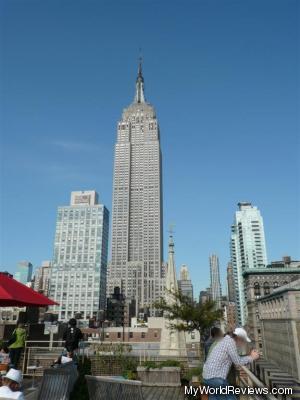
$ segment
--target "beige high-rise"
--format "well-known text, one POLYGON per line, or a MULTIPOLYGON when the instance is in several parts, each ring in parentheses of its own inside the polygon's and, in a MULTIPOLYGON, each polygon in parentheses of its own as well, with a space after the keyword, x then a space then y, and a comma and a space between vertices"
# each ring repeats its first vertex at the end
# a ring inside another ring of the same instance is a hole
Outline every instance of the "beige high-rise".
POLYGON ((136 299, 137 311, 151 308, 154 301, 158 300, 161 296, 163 287, 162 272, 162 246, 163 242, 162 233, 162 200, 161 157, 159 127, 154 108, 145 100, 144 91, 144 80, 140 62, 137 76, 135 97, 133 103, 123 111, 122 118, 118 124, 117 139, 115 150, 113 190, 112 227, 112 243, 111 262, 109 266, 107 295, 112 293, 115 286, 120 286, 125 297, 136 299))

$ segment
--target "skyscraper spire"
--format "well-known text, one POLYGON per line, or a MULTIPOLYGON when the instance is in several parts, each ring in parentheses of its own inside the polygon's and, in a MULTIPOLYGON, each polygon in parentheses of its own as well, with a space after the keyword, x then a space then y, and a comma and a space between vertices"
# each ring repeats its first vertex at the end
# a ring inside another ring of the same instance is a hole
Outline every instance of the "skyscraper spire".
POLYGON ((169 238, 168 259, 168 266, 166 280, 166 287, 167 291, 166 296, 170 297, 169 299, 168 297, 168 302, 172 302, 172 300, 174 301, 170 292, 176 293, 178 290, 176 274, 175 260, 174 257, 174 244, 172 232, 171 231, 169 238))
POLYGON ((134 102, 137 103, 143 103, 145 102, 144 89, 144 79, 142 73, 142 57, 139 58, 138 75, 136 81, 136 89, 134 102))

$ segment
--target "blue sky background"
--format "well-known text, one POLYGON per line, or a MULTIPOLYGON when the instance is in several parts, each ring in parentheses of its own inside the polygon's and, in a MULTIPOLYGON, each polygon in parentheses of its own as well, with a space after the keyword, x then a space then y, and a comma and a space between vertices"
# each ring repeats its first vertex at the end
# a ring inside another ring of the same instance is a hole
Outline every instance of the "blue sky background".
POLYGON ((300 259, 300 193, 299 101, 299 65, 296 58, 299 50, 299 4, 298 0, 192 1, 128 1, 56 0, 33 1, 1 0, 1 109, 1 215, 0 268, 14 272, 16 264, 21 259, 31 260, 36 268, 43 260, 51 258, 57 206, 68 204, 71 190, 97 189, 102 200, 111 210, 113 148, 116 137, 116 125, 122 111, 133 99, 139 46, 143 49, 146 98, 156 107, 161 129, 163 158, 164 230, 167 240, 168 223, 175 223, 176 266, 185 263, 189 266, 196 293, 209 284, 208 256, 212 252, 219 254, 223 278, 229 255, 229 236, 236 205, 239 201, 251 201, 260 208, 264 219, 269 261, 288 255, 300 259))

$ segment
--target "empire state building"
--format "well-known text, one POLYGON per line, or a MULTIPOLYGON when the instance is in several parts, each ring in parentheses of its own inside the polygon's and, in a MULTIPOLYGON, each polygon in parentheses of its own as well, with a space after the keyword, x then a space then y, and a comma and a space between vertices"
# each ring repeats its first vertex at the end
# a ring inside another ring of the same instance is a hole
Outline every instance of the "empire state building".
POLYGON ((161 297, 163 288, 162 265, 163 252, 162 215, 162 199, 161 156, 159 127, 154 108, 145 100, 142 67, 140 61, 136 83, 135 95, 133 103, 123 110, 122 117, 118 124, 117 133, 117 140, 115 148, 112 219, 112 243, 111 262, 109 268, 107 294, 113 293, 114 287, 119 286, 126 298, 136 300, 136 311, 145 311, 149 308, 152 315, 151 305, 161 297))

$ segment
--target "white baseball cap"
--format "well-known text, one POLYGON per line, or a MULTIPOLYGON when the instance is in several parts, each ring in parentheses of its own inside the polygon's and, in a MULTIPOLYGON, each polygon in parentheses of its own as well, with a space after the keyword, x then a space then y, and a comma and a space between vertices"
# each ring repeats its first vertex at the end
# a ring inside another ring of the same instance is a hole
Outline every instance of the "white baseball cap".
POLYGON ((247 342, 250 343, 251 341, 247 334, 247 332, 242 328, 236 328, 233 333, 237 336, 243 339, 247 342))
POLYGON ((22 375, 21 371, 11 368, 8 372, 8 373, 3 377, 9 379, 19 384, 22 382, 22 375))

